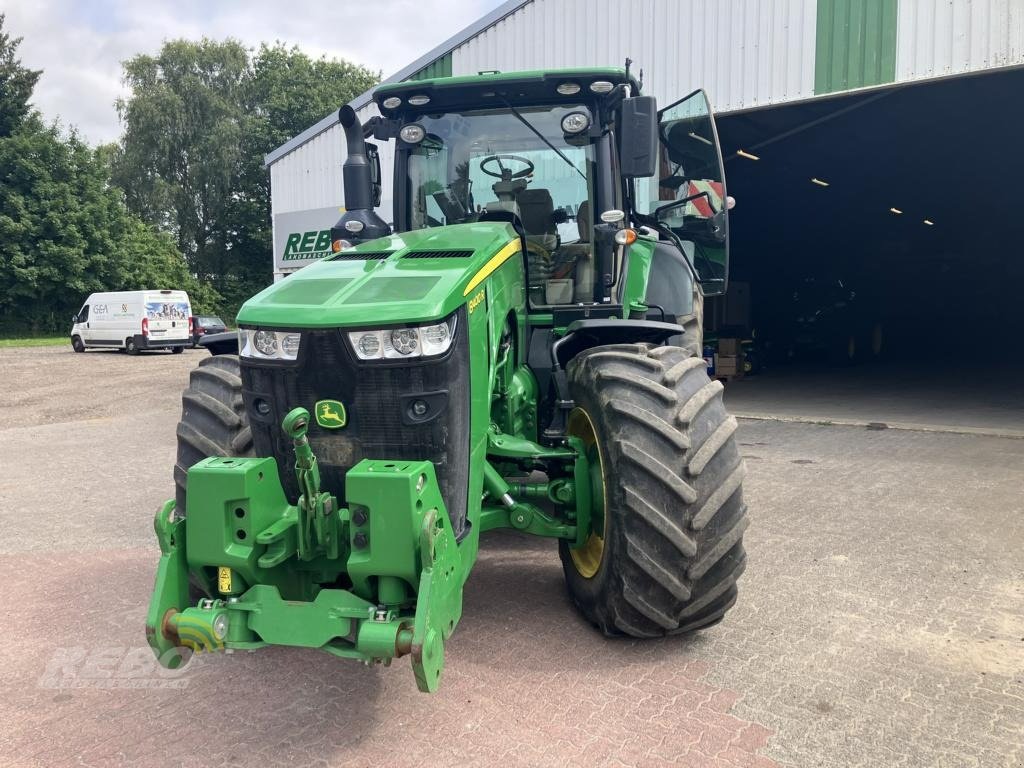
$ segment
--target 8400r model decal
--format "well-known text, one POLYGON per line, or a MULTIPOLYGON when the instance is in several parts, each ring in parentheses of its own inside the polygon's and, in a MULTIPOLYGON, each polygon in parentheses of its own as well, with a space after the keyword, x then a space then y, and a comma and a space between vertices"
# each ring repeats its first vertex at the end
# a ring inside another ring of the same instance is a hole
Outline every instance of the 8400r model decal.
POLYGON ((315 417, 318 425, 324 428, 331 429, 336 429, 345 427, 347 423, 347 415, 345 407, 340 401, 328 399, 317 401, 315 411, 315 417))

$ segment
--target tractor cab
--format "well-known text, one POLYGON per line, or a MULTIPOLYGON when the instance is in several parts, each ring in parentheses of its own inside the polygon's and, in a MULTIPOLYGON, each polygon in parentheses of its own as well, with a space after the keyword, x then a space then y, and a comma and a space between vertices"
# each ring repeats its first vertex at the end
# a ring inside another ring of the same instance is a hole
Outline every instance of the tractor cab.
MULTIPOLYGON (((652 97, 638 96, 641 84, 625 70, 612 68, 504 74, 498 73, 383 85, 373 97, 382 115, 365 125, 365 135, 395 142, 393 230, 400 232, 487 221, 510 222, 522 237, 527 267, 531 310, 597 303, 622 306, 626 298, 627 250, 613 240, 617 230, 644 225, 649 238, 668 245, 653 257, 653 268, 662 278, 650 289, 662 316, 667 300, 677 315, 691 313, 694 283, 703 282, 703 295, 722 293, 727 275, 726 193, 717 138, 706 96, 699 90, 659 113, 652 97)), ((352 212, 336 225, 336 241, 354 244, 366 239, 345 226, 352 212)), ((368 157, 376 157, 376 146, 367 143, 368 157)))

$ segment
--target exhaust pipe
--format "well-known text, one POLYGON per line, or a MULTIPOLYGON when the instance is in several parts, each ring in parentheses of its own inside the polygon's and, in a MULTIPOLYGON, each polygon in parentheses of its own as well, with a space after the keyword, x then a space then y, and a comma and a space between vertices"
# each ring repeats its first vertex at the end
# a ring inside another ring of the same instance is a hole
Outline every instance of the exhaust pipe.
MULTIPOLYGON (((347 158, 343 166, 343 188, 346 212, 332 229, 332 243, 337 244, 339 240, 353 244, 392 234, 390 228, 374 211, 374 198, 372 187, 371 165, 367 157, 363 128, 352 106, 346 105, 339 110, 338 117, 345 134, 347 149, 347 158)), ((334 245, 332 250, 339 251, 341 246, 334 245)))

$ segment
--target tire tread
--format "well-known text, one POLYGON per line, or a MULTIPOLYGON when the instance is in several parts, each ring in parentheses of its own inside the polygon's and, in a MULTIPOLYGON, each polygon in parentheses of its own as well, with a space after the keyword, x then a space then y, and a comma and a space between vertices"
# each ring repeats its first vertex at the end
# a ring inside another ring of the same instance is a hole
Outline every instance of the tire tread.
POLYGON ((584 579, 574 568, 567 543, 560 550, 570 595, 583 614, 606 634, 651 637, 688 633, 718 623, 737 599, 737 581, 746 566, 742 538, 748 524, 742 491, 745 469, 735 439, 737 421, 725 412, 721 384, 708 378, 703 359, 680 347, 653 347, 649 345, 617 345, 586 350, 569 363, 567 372, 574 400, 590 415, 599 436, 603 461, 613 467, 613 478, 606 478, 608 521, 603 562, 593 579, 584 579))

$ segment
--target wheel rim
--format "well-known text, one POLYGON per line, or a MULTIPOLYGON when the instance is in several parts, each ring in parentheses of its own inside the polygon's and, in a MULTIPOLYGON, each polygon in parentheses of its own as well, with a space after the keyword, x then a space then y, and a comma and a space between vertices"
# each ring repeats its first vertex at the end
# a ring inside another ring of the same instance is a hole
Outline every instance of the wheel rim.
POLYGON ((600 570, 605 549, 605 539, 607 535, 605 515, 605 489, 602 453, 593 424, 588 414, 582 408, 575 408, 568 417, 567 434, 579 438, 584 445, 590 469, 592 509, 591 514, 591 533, 581 547, 569 549, 572 562, 577 572, 585 579, 593 578, 600 570))

